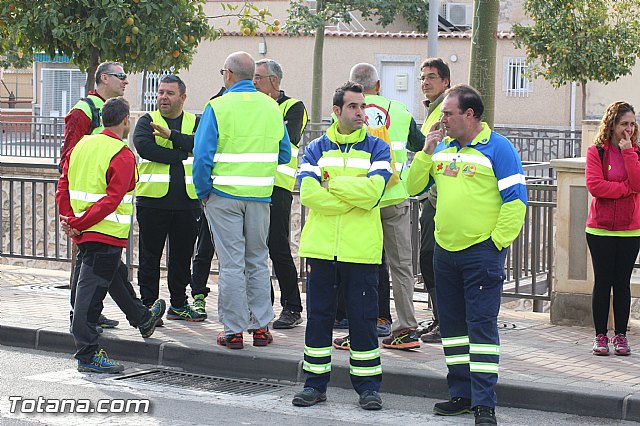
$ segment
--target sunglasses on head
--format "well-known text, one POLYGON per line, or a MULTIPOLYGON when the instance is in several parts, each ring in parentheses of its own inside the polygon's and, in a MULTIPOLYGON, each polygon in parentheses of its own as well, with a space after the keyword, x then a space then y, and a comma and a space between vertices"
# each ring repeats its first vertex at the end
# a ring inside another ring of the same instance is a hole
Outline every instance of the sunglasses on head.
POLYGON ((181 82, 182 80, 178 76, 171 74, 167 74, 169 75, 165 75, 161 78, 160 82, 181 82))
POLYGON ((126 80, 127 78, 127 74, 123 72, 119 72, 117 73, 105 73, 108 75, 113 76, 122 81, 126 80))

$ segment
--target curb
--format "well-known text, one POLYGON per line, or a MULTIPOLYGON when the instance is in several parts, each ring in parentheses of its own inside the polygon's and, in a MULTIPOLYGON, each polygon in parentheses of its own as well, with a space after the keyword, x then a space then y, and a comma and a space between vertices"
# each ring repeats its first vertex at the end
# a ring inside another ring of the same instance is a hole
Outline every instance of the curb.
MULTIPOLYGON (((254 380, 270 379, 295 383, 303 383, 302 357, 264 352, 257 355, 253 352, 230 350, 205 346, 187 347, 176 342, 148 339, 144 342, 121 339, 103 335, 100 340, 103 347, 110 353, 117 354, 116 358, 139 363, 182 368, 191 372, 220 376, 239 377, 254 380), (269 377, 265 377, 264 371, 269 371, 269 377)), ((623 391, 608 391, 605 395, 599 390, 566 389, 560 385, 550 388, 548 384, 507 380, 500 380, 496 392, 501 406, 622 420, 640 421, 640 394, 623 391)), ((392 366, 384 368, 381 392, 411 396, 448 399, 446 376, 427 371, 414 371, 392 366)), ((33 329, 0 325, 0 345, 22 347, 39 350, 72 353, 76 350, 71 334, 43 329, 33 329)), ((337 365, 332 368, 331 385, 343 388, 351 388, 348 366, 337 365)))

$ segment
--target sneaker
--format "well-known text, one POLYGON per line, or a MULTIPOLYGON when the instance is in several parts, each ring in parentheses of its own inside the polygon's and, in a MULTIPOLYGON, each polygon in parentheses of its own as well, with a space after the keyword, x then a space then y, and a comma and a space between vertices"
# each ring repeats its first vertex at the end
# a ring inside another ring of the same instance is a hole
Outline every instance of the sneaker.
POLYGON ((474 409, 475 425, 482 425, 484 426, 497 425, 497 421, 495 416, 495 412, 494 408, 483 406, 476 406, 474 409))
POLYGON ((441 337, 439 325, 436 325, 433 329, 426 333, 421 336, 421 338, 422 342, 429 343, 442 343, 442 337, 441 337))
POLYGON ((230 349, 243 349, 243 333, 237 333, 233 334, 225 335, 223 331, 218 334, 217 341, 217 345, 225 346, 230 349))
POLYGON ((348 329, 349 327, 349 323, 347 318, 340 320, 335 320, 334 323, 333 328, 336 329, 348 329))
POLYGON ((401 349, 405 350, 412 349, 420 347, 420 342, 417 337, 415 330, 409 329, 402 332, 402 333, 394 337, 393 335, 386 338, 382 340, 382 345, 384 348, 395 349, 401 349))
POLYGON ((269 332, 268 327, 260 328, 252 331, 253 337, 253 346, 266 346, 274 341, 271 333, 269 332))
POLYGON ((106 317, 107 316, 101 314, 99 317, 98 324, 101 328, 106 329, 114 328, 119 325, 119 321, 110 319, 106 317))
POLYGON ((333 343, 333 347, 340 350, 349 350, 350 348, 350 339, 349 335, 346 335, 345 337, 339 338, 334 339, 333 343))
POLYGON ((201 294, 199 294, 194 296, 194 300, 192 304, 194 310, 206 319, 207 318, 206 307, 205 295, 201 294))
POLYGON ((614 354, 616 355, 625 356, 630 355, 631 351, 627 339, 625 335, 621 333, 616 335, 611 339, 611 343, 613 344, 614 348, 614 354))
POLYGON ((434 320, 427 320, 419 322, 416 332, 417 336, 419 337, 430 332, 437 326, 438 326, 438 322, 434 320))
POLYGON ((124 371, 124 366, 115 361, 110 359, 104 349, 100 349, 100 351, 94 354, 88 363, 84 363, 78 360, 78 366, 77 368, 79 372, 111 373, 118 373, 124 371))
MULTIPOLYGON (((164 326, 164 322, 162 318, 161 317, 157 319, 156 323, 156 327, 162 327, 164 326)), ((150 304, 146 305, 147 308, 150 309, 152 308, 153 304, 150 304)))
POLYGON ((455 397, 445 402, 436 403, 434 406, 433 411, 434 414, 445 416, 452 416, 459 415, 467 413, 471 413, 471 400, 466 398, 459 397, 455 397))
POLYGON ((151 336, 154 332, 157 325, 158 320, 164 315, 166 308, 166 304, 164 300, 158 299, 149 309, 150 315, 149 319, 141 324, 139 324, 138 328, 143 338, 147 338, 151 336))
POLYGON ((593 350, 592 351, 594 355, 601 356, 609 356, 609 347, 608 345, 609 341, 606 335, 598 334, 594 340, 593 350))
POLYGON ((179 308, 174 308, 172 305, 168 310, 166 318, 169 320, 184 320, 192 322, 200 322, 205 320, 205 316, 202 315, 193 309, 193 307, 187 303, 185 305, 179 308))
POLYGON ((360 394, 359 399, 359 403, 360 407, 366 410, 380 410, 382 407, 382 401, 380 396, 378 392, 373 390, 366 390, 360 394))
POLYGON ((326 393, 320 391, 314 388, 309 387, 305 387, 302 391, 295 394, 292 403, 294 406, 303 407, 307 407, 312 406, 318 403, 326 401, 326 393))
POLYGON ((377 323, 377 331, 378 337, 385 337, 390 335, 391 333, 391 322, 388 320, 384 318, 378 318, 377 323))
POLYGON ((273 329, 290 329, 303 322, 300 312, 295 312, 287 309, 283 309, 278 319, 273 322, 273 329))

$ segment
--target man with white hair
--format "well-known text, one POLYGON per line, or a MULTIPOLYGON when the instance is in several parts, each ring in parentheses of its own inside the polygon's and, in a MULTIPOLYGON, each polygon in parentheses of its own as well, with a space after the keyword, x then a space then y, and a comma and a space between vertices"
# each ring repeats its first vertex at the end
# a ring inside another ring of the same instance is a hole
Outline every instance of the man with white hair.
MULTIPOLYGON (((273 329, 290 329, 301 323, 302 302, 298 285, 298 274, 291 253, 290 242, 290 220, 292 200, 292 194, 295 184, 298 165, 298 148, 303 132, 308 120, 306 110, 302 101, 288 96, 280 88, 280 83, 283 77, 282 67, 273 59, 263 59, 256 62, 256 69, 253 82, 257 90, 268 95, 277 102, 283 117, 290 138, 292 155, 291 160, 286 164, 278 166, 273 192, 271 196, 269 237, 268 241, 269 253, 280 290, 281 295, 280 299, 282 310, 280 316, 273 324, 273 329)), ((272 304, 274 300, 274 294, 272 289, 272 304)))
POLYGON ((267 237, 269 226, 269 206, 278 164, 285 164, 290 161, 291 153, 289 138, 277 103, 270 97, 256 90, 252 82, 255 72, 255 61, 247 52, 235 52, 228 56, 221 71, 226 89, 223 95, 212 100, 207 104, 195 135, 193 179, 197 195, 203 206, 217 250, 219 265, 218 315, 225 328, 216 339, 219 345, 232 349, 243 349, 243 332, 252 329, 254 346, 266 346, 274 340, 267 326, 274 317, 270 296, 267 237))

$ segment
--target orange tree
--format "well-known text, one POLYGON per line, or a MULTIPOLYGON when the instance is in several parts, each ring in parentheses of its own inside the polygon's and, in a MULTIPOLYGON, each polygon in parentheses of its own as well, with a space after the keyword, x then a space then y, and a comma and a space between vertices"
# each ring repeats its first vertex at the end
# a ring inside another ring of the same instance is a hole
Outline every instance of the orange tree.
POLYGON ((556 87, 572 82, 580 83, 582 90, 582 112, 584 117, 586 96, 586 85, 590 80, 605 83, 612 82, 623 76, 630 74, 640 51, 640 22, 638 14, 640 7, 640 0, 525 0, 524 4, 525 12, 534 20, 532 25, 514 25, 513 30, 516 35, 515 43, 517 47, 524 47, 532 75, 542 77, 556 87))
POLYGON ((268 11, 258 9, 250 3, 226 4, 222 16, 206 16, 204 9, 207 0, 63 0, 51 1, 17 0, 2 0, 0 4, 0 55, 4 55, 4 63, 19 66, 18 60, 32 59, 25 52, 45 52, 52 57, 56 54, 67 54, 80 69, 88 71, 86 90, 94 87, 94 72, 100 62, 108 60, 122 62, 128 72, 167 70, 177 71, 190 66, 199 43, 203 40, 215 40, 223 31, 210 25, 210 19, 237 17, 241 30, 249 29, 249 33, 270 16, 268 11))

